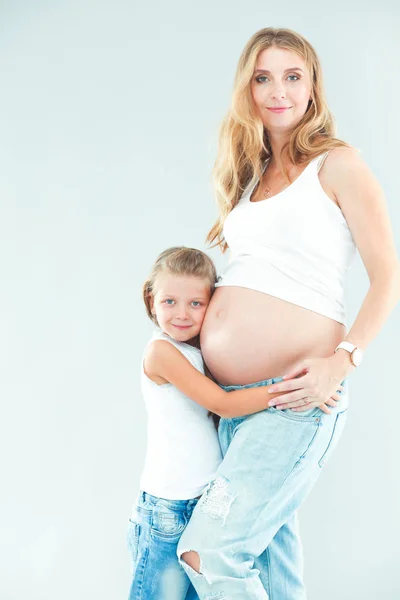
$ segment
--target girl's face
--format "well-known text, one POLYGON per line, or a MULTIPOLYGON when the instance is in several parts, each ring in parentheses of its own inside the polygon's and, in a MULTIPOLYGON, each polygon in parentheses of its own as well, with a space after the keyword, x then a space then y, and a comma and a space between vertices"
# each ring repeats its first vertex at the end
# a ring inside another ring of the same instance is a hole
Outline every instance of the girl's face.
POLYGON ((300 121, 306 112, 311 93, 311 79, 309 71, 303 59, 295 52, 275 47, 271 47, 259 53, 251 84, 251 89, 253 100, 264 125, 268 132, 275 133, 290 133, 300 121), (284 110, 273 110, 279 108, 284 110))
POLYGON ((162 273, 157 277, 154 295, 152 299, 151 310, 156 315, 159 326, 165 333, 178 341, 185 342, 193 338, 199 334, 211 296, 210 284, 208 280, 192 276, 174 275, 167 273, 162 273))

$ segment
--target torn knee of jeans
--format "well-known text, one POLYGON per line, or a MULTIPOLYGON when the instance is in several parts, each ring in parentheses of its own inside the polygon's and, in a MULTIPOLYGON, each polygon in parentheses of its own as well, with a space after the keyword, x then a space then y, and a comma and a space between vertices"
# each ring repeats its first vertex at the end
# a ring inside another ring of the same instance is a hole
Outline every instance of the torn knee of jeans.
POLYGON ((199 502, 199 507, 202 512, 209 515, 212 519, 222 520, 222 524, 224 524, 229 513, 230 508, 236 496, 229 491, 229 480, 222 476, 219 476, 210 482, 199 502))
POLYGON ((201 564, 200 557, 196 551, 192 550, 188 551, 186 551, 181 554, 180 558, 196 572, 200 574, 201 574, 201 564), (198 563, 198 568, 194 567, 194 562, 198 563))
MULTIPOLYGON (((188 575, 193 581, 197 578, 202 578, 206 581, 208 585, 212 585, 215 581, 215 578, 212 573, 204 570, 201 558, 198 552, 194 550, 182 550, 182 552, 178 553, 178 558, 179 562, 186 571, 188 575), (198 570, 191 564, 194 558, 198 560, 198 570), (185 554, 189 554, 191 555, 184 558, 185 554), (188 561, 185 561, 187 557, 188 561)), ((224 592, 212 592, 204 594, 204 600, 228 600, 228 598, 224 592)))
POLYGON ((184 550, 179 557, 179 561, 184 568, 191 574, 197 577, 202 576, 210 584, 211 582, 203 571, 202 563, 200 555, 194 550, 184 550), (198 571, 193 565, 193 554, 198 560, 198 571), (191 555, 185 558, 183 555, 191 553, 191 555))

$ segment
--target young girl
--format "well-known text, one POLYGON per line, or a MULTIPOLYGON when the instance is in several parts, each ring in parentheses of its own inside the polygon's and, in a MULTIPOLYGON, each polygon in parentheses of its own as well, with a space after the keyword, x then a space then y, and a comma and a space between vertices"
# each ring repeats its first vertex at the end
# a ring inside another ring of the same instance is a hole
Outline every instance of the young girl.
POLYGON ((194 600, 198 597, 176 555, 177 545, 201 494, 215 474, 221 459, 221 453, 217 432, 209 411, 218 415, 231 418, 250 414, 266 409, 271 396, 264 387, 245 389, 228 393, 204 375, 204 367, 199 345, 199 334, 217 277, 214 264, 208 256, 199 250, 182 247, 173 247, 160 254, 142 291, 147 313, 157 327, 145 350, 142 365, 141 387, 148 414, 148 437, 145 464, 140 483, 140 491, 129 525, 128 538, 133 564, 133 577, 129 600, 194 600))

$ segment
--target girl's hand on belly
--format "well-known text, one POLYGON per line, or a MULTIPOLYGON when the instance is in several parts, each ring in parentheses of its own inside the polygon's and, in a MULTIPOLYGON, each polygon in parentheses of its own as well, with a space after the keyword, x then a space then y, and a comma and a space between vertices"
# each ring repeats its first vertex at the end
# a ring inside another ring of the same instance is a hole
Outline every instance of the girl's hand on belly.
POLYGON ((341 397, 341 393, 344 389, 340 384, 351 369, 349 365, 343 362, 343 358, 336 354, 326 358, 305 359, 284 376, 284 381, 273 385, 268 388, 270 393, 281 393, 270 401, 268 406, 274 406, 278 409, 285 409, 290 408, 300 412, 317 406, 327 414, 331 413, 329 406, 334 408, 341 397))

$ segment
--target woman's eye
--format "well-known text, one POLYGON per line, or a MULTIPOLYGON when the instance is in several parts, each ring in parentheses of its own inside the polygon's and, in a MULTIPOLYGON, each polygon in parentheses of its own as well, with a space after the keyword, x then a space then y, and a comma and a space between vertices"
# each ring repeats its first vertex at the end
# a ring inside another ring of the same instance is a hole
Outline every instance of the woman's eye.
MULTIPOLYGON (((267 76, 258 76, 254 79, 259 83, 265 83, 268 81, 269 81, 267 76)), ((299 78, 299 76, 295 74, 291 74, 293 75, 289 75, 288 78, 291 81, 297 81, 299 78), (293 79, 290 78, 295 78, 293 79)))
POLYGON ((166 299, 165 302, 166 304, 171 305, 174 303, 174 300, 170 299, 166 299))

